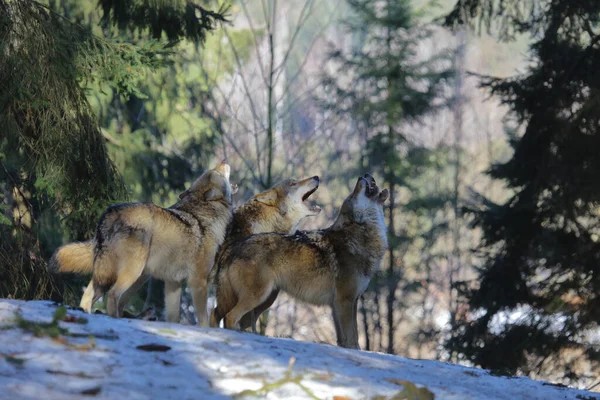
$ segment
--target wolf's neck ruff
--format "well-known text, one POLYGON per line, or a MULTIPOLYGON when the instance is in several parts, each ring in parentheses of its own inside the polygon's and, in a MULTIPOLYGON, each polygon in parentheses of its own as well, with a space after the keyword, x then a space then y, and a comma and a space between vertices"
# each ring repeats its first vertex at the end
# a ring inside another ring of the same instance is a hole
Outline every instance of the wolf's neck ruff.
POLYGON ((264 232, 288 232, 292 229, 295 222, 281 215, 276 208, 267 206, 262 203, 251 199, 248 203, 244 204, 234 211, 233 216, 224 246, 247 237, 253 234, 264 232))

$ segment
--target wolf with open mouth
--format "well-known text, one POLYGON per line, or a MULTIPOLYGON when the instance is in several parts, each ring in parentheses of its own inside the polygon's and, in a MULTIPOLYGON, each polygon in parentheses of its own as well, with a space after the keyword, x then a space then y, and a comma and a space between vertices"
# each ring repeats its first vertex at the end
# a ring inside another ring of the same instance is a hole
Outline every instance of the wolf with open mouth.
MULTIPOLYGON (((234 247, 235 243, 254 234, 270 232, 285 233, 291 233, 297 230, 299 224, 306 217, 318 215, 321 211, 320 207, 309 204, 308 200, 318 189, 321 180, 317 175, 303 180, 286 179, 264 192, 257 194, 240 207, 235 210, 225 241, 216 258, 215 266, 212 271, 210 281, 214 283, 218 290, 220 283, 218 277, 222 262, 234 247)), ((250 327, 255 331, 255 322, 257 317, 272 305, 278 296, 279 290, 274 289, 261 304, 241 318, 240 325, 243 330, 250 327)), ((214 320, 221 318, 218 306, 211 314, 211 326, 219 326, 214 320)))

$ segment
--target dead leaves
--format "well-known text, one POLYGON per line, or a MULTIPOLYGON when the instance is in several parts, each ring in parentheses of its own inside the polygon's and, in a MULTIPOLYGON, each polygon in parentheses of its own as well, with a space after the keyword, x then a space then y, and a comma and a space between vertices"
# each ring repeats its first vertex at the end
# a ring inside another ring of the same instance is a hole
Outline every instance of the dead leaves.
POLYGON ((434 400, 435 396, 430 390, 425 387, 418 388, 414 383, 409 381, 400 379, 392 378, 385 378, 385 380, 391 383, 398 385, 403 386, 403 390, 394 395, 390 400, 434 400))

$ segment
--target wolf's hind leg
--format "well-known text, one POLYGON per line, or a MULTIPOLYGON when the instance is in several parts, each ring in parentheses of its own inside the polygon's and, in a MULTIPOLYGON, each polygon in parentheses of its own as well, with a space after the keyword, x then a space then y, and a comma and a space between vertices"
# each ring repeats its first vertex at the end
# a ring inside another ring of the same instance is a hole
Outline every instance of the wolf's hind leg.
POLYGON ((240 319, 247 313, 252 310, 264 301, 271 292, 272 286, 261 287, 254 286, 252 289, 246 287, 239 297, 237 303, 230 312, 225 315, 225 328, 230 329, 237 329, 240 319))
POLYGON ((244 331, 248 331, 248 328, 251 328, 251 332, 253 333, 257 333, 256 330, 256 317, 255 312, 256 311, 252 310, 251 311, 243 315, 239 322, 240 328, 240 330, 244 331))
POLYGON ((127 304, 130 297, 147 281, 148 277, 147 275, 141 275, 133 285, 122 294, 119 303, 119 308, 118 313, 122 317, 124 309, 127 304))
POLYGON ((209 326, 212 327, 219 327, 220 322, 223 318, 221 311, 217 305, 212 311, 210 317, 210 321, 209 326))
POLYGON ((118 277, 114 285, 109 291, 109 295, 107 308, 110 315, 118 318, 121 317, 120 311, 124 308, 120 306, 120 300, 126 300, 127 296, 123 296, 141 277, 148 259, 149 251, 148 243, 144 243, 137 237, 131 237, 121 242, 118 250, 118 277))
POLYGON ((240 321, 240 326, 241 330, 245 330, 249 327, 251 327, 253 333, 256 333, 256 323, 262 313, 269 309, 273 304, 277 298, 279 293, 279 289, 274 289, 265 300, 258 306, 249 313, 245 314, 240 321))

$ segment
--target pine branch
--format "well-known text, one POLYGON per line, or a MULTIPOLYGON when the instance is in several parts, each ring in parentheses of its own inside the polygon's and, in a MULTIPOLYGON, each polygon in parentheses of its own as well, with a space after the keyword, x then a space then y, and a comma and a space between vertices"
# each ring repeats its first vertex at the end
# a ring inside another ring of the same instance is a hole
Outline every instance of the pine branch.
POLYGON ((164 0, 153 2, 149 2, 141 0, 98 0, 99 6, 103 12, 102 21, 106 27, 110 25, 118 27, 120 30, 149 31, 152 38, 160 40, 164 33, 171 42, 186 38, 196 43, 201 43, 205 41, 207 32, 214 30, 218 24, 230 22, 226 16, 229 6, 223 5, 216 11, 209 10, 197 4, 192 0, 164 0))

